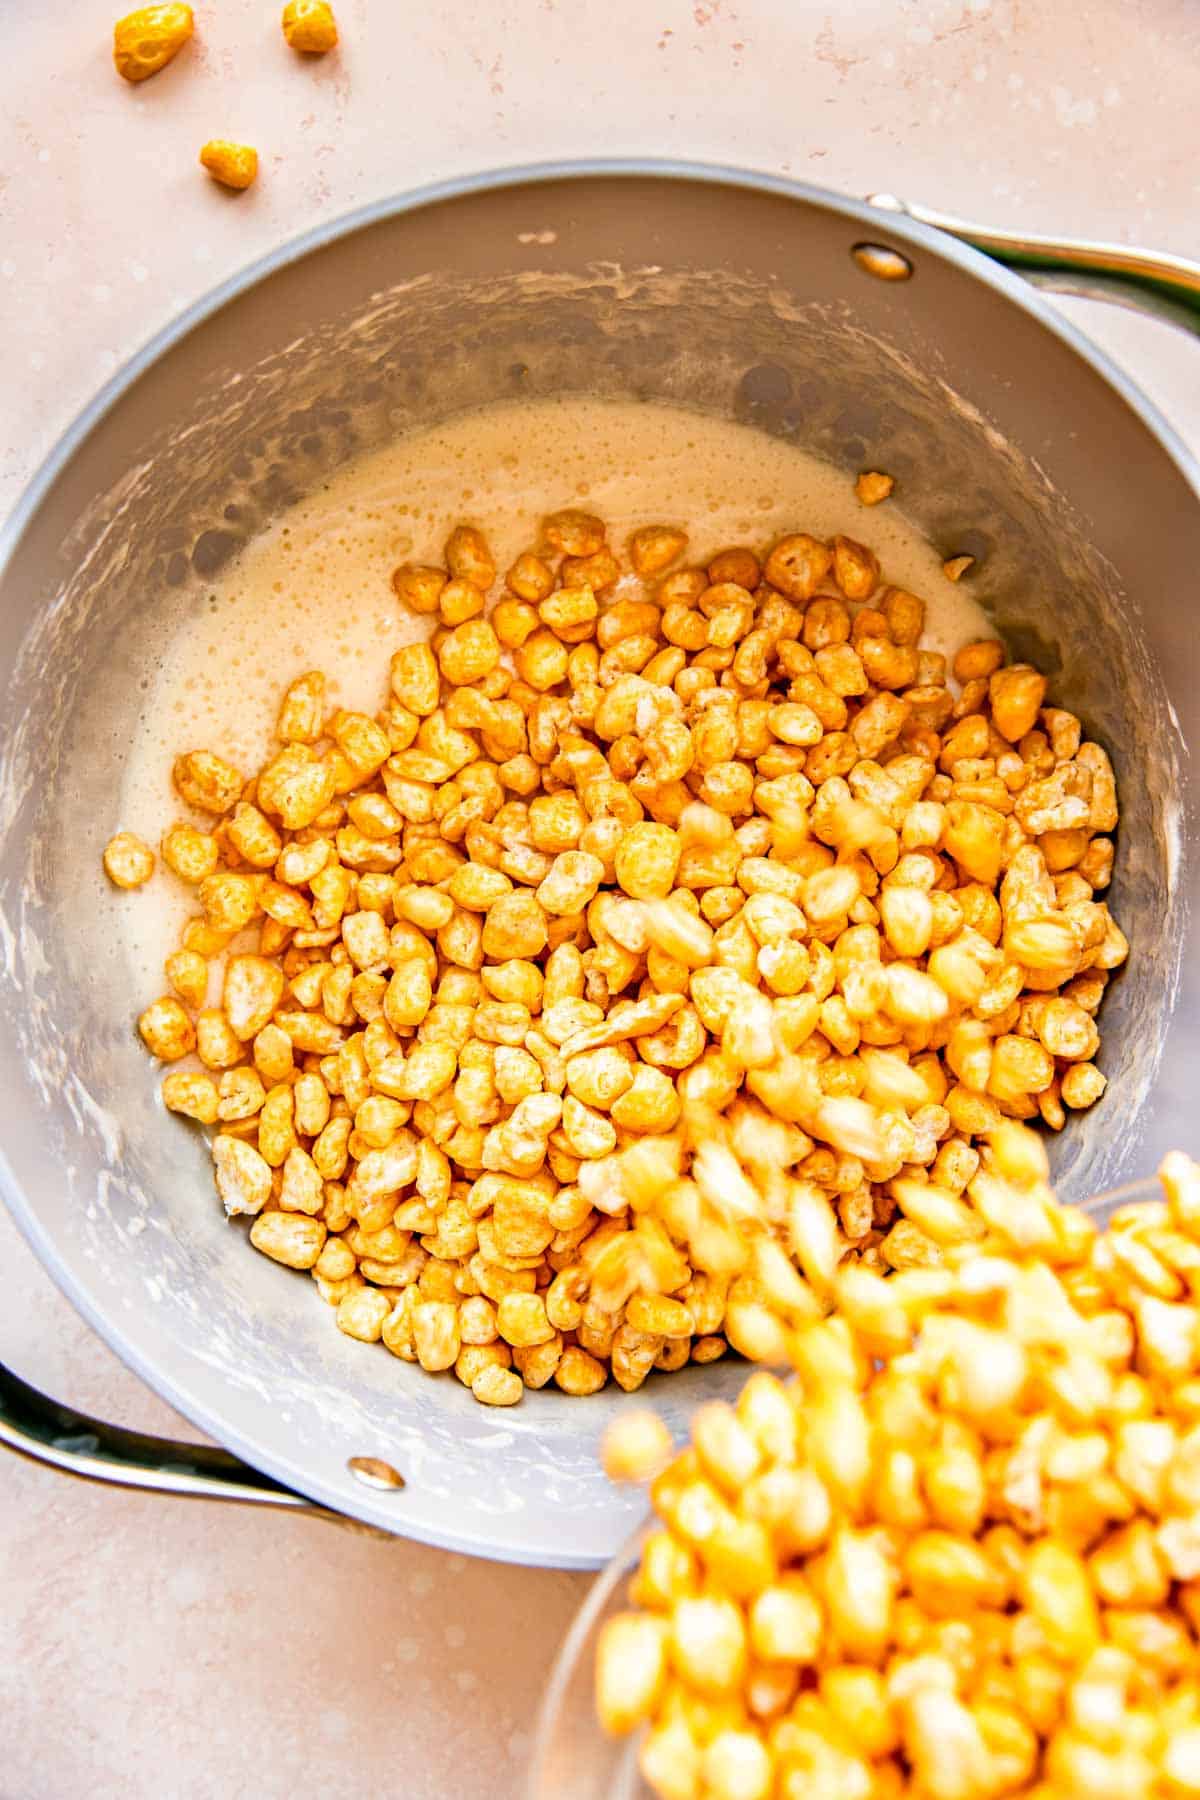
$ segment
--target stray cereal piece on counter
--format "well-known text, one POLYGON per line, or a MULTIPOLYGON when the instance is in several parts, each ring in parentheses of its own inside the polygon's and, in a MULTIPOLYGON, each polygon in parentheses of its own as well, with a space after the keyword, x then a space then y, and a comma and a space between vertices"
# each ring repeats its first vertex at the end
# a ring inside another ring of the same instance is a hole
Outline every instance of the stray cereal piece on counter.
POLYGON ((637 1764, 660 1800, 1076 1800, 1087 1793, 1113 1800, 1181 1800, 1200 1791, 1200 1531, 1200 1434, 1197 1429, 1198 1320, 1193 1281, 1200 1248, 1200 1167, 1176 1152, 1161 1164, 1162 1199, 1119 1209, 1101 1233, 1084 1213, 1058 1204, 1049 1186, 1043 1142, 1011 1122, 992 1134, 971 1187, 983 1233, 968 1244, 942 1228, 939 1265, 881 1276, 844 1264, 828 1293, 833 1315, 773 1300, 793 1378, 753 1372, 733 1405, 711 1401, 694 1416, 691 1442, 652 1483, 657 1526, 645 1535, 627 1609, 607 1620, 595 1654, 595 1703, 604 1729, 620 1737, 644 1727, 637 1764))
POLYGON ((150 77, 167 65, 194 33, 194 20, 191 5, 172 3, 140 8, 121 18, 114 26, 113 60, 117 71, 127 82, 138 83, 150 77))
POLYGON ((202 148, 199 155, 200 163, 218 184, 235 191, 245 190, 255 181, 258 170, 258 154, 254 147, 225 140, 210 140, 202 148))
POLYGON ((335 47, 338 41, 338 30, 332 7, 324 0, 289 0, 282 12, 282 30, 288 45, 295 51, 307 54, 318 55, 326 53, 335 47))
POLYGON ((855 483, 855 493, 861 503, 868 506, 873 506, 887 499, 895 488, 895 477, 878 471, 862 471, 858 476, 855 483))
MULTIPOLYGON (((399 606, 435 625, 430 639, 397 647, 375 715, 328 707, 324 679, 311 668, 288 686, 267 765, 244 772, 203 748, 175 760, 174 789, 207 826, 171 825, 162 857, 196 897, 161 997, 140 1022, 149 1048, 167 1062, 195 1052, 206 1074, 173 1070, 162 1085, 167 1108, 204 1124, 216 1109, 215 1175, 228 1212, 261 1217, 254 1250, 310 1277, 345 1335, 456 1379, 492 1407, 550 1385, 578 1397, 733 1353, 786 1362, 791 1329, 824 1312, 851 1275, 928 1283, 989 1228, 991 1191, 979 1175, 985 1139, 1007 1120, 1042 1120, 1053 1130, 1103 1094, 1097 1009, 1129 946, 1102 898, 1113 868, 1116 791, 1110 759, 996 638, 961 645, 953 663, 921 646, 924 601, 887 583, 869 546, 792 531, 769 543, 726 545, 691 566, 682 526, 647 524, 619 555, 598 516, 570 507, 551 515, 503 570, 478 526, 458 524, 437 563, 406 563, 392 574, 399 606)), ((630 1421, 609 1452, 612 1468, 645 1468, 661 1448, 630 1421)))
POLYGON ((133 889, 141 886, 152 877, 156 863, 155 852, 140 838, 132 832, 118 832, 108 843, 103 854, 104 869, 111 882, 118 888, 133 889))
POLYGON ((956 583, 974 566, 975 558, 970 555, 963 554, 950 558, 943 562, 943 572, 949 581, 956 583))

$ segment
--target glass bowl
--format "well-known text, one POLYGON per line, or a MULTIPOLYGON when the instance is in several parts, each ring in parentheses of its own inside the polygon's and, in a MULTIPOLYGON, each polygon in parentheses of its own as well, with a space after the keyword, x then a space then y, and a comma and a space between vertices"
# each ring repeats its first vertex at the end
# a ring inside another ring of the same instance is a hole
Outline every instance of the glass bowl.
MULTIPOLYGON (((593 1672, 599 1635, 607 1620, 627 1606, 627 1582, 636 1569, 646 1525, 641 1526, 596 1580, 568 1633, 557 1657, 538 1717, 525 1800, 655 1800, 637 1767, 639 1734, 614 1740, 602 1730, 595 1712, 593 1672)), ((1084 1203, 1083 1207, 1102 1227, 1119 1208, 1163 1198, 1156 1176, 1124 1184, 1084 1203)))

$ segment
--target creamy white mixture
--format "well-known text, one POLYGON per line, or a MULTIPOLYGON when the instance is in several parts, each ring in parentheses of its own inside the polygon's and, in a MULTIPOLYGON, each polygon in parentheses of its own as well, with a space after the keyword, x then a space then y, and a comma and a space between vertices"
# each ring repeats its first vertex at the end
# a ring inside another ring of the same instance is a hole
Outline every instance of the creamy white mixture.
MULTIPOLYGON (((687 560, 706 561, 719 549, 740 543, 759 549, 789 530, 848 535, 868 544, 879 557, 885 578, 920 595, 927 605, 925 645, 947 652, 992 630, 965 585, 947 580, 939 558, 892 500, 870 509, 860 504, 844 474, 757 430, 660 405, 573 400, 498 405, 408 437, 352 463, 248 545, 206 592, 163 648, 123 774, 120 823, 156 846, 167 825, 186 813, 170 785, 171 761, 184 749, 212 748, 250 774, 267 758, 282 689, 311 667, 327 672, 331 703, 375 713, 387 693, 389 656, 398 645, 428 632, 433 621, 402 616, 389 583, 391 570, 403 560, 440 562, 446 536, 456 523, 467 520, 486 531, 500 571, 537 540, 539 519, 553 508, 580 503, 603 518, 618 549, 634 527, 651 523, 683 524, 691 535, 687 560)), ((168 873, 151 883, 134 907, 120 907, 136 995, 162 991, 162 967, 195 896, 168 873)))

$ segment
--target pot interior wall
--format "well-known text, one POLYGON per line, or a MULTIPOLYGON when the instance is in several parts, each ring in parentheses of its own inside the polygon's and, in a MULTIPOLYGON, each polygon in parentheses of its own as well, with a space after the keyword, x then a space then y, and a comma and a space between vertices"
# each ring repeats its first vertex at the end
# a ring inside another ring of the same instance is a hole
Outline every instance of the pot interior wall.
MULTIPOLYGON (((1104 560, 1094 518, 1058 491, 1032 398, 1027 439, 997 426, 995 400, 1012 412, 1012 384, 967 353, 1012 306, 932 255, 899 295, 861 277, 846 254, 854 229, 825 209, 758 193, 733 214, 713 190, 649 183, 642 224, 629 186, 605 208, 573 186, 476 196, 383 223, 277 272, 171 351, 118 402, 50 494, 13 559, 0 627, 11 665, 0 803, 6 845, 0 870, 6 1087, 16 1114, 7 1150, 42 1247, 143 1368, 153 1364, 190 1410, 301 1486, 402 1530, 529 1560, 596 1562, 622 1538, 632 1506, 614 1499, 593 1467, 594 1441, 617 1396, 581 1406, 544 1392, 501 1419, 481 1412, 462 1388, 340 1339, 304 1279, 253 1257, 217 1214, 204 1145, 159 1107, 156 1074, 131 1032, 131 993, 99 855, 118 818, 120 769, 160 646, 244 539, 349 457, 407 429, 500 397, 578 394, 664 399, 743 420, 816 451, 848 473, 874 465, 897 473, 904 506, 942 552, 977 555, 977 591, 1013 647, 1049 672, 1055 694, 1115 756, 1124 804, 1113 906, 1133 941, 1132 965, 1113 985, 1101 1019, 1109 1096, 1053 1145, 1060 1179, 1075 1197, 1134 1173, 1138 1152, 1128 1125, 1144 1106, 1164 1043, 1185 932, 1179 869, 1179 755, 1141 566, 1104 560), (349 1454, 386 1454, 410 1482, 400 1497, 366 1497, 344 1473, 349 1454), (725 209, 726 238, 696 226, 702 208, 725 209)), ((697 1392, 739 1382, 728 1366, 654 1386, 678 1427, 697 1392)), ((1079 411, 1122 404, 1081 364, 1079 411)), ((1058 369, 1075 358, 1021 314, 1019 327, 1058 369)), ((1015 341, 1004 354, 1015 370, 1029 351, 1015 341)))

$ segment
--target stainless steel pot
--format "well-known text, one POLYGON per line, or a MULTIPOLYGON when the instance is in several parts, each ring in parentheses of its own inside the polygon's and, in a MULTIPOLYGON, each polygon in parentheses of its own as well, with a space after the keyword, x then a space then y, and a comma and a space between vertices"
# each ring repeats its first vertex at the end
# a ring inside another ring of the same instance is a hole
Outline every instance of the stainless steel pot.
MULTIPOLYGON (((1056 694, 1114 754, 1124 805, 1114 905, 1132 938, 1132 958, 1103 1009, 1108 1096, 1055 1144, 1060 1185, 1077 1196, 1149 1167, 1168 1144, 1195 1145, 1200 953, 1188 918, 1199 878, 1186 742, 1200 731, 1194 587, 1200 562, 1200 476, 1169 430, 1126 380, 1010 272, 925 224, 764 177, 676 166, 605 165, 488 176, 380 205, 284 248, 177 321, 107 387, 65 438, 9 522, 3 545, 0 957, 3 1184, 10 1207, 44 1262, 84 1315, 151 1385, 228 1449, 205 1452, 123 1434, 48 1403, 10 1376, 0 1384, 0 1436, 17 1449, 100 1478, 303 1507, 461 1550, 529 1563, 599 1566, 629 1532, 636 1503, 614 1495, 596 1466, 597 1436, 623 1396, 580 1402, 540 1392, 503 1417, 479 1409, 463 1388, 342 1340, 303 1286, 247 1250, 214 1205, 204 1146, 161 1111, 155 1073, 129 1027, 134 1001, 115 946, 99 851, 116 827, 120 764, 157 649, 212 572, 264 521, 349 455, 432 418, 505 395, 592 394, 663 398, 748 421, 813 449, 850 473, 869 464, 897 474, 905 508, 942 552, 976 555, 976 589, 1013 646, 1052 674, 1056 694)), ((1101 280, 1158 309, 1196 318, 1200 272, 1168 258, 992 238, 986 248, 1074 290, 1101 280)), ((664 1380, 654 1396, 680 1431, 697 1393, 738 1383, 733 1368, 664 1380)))

